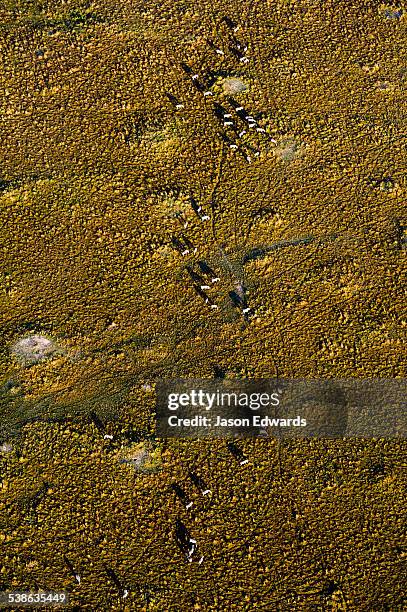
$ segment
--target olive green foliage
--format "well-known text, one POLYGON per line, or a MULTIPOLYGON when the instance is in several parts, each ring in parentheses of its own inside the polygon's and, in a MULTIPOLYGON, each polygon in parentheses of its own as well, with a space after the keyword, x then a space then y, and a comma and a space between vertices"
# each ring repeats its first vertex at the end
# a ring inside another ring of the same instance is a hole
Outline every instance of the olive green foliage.
POLYGON ((240 467, 223 442, 157 440, 154 431, 154 382, 159 378, 211 378, 330 377, 402 377, 405 373, 405 316, 403 272, 406 252, 405 81, 405 13, 397 6, 351 0, 322 3, 315 0, 231 2, 155 1, 4 0, 0 7, 0 408, 1 516, 0 588, 67 588, 74 606, 84 610, 216 610, 402 610, 405 477, 401 469, 402 441, 238 441, 250 463, 240 467), (223 126, 216 116, 214 102, 229 108, 227 83, 235 85, 234 95, 266 132, 249 131, 238 144, 261 152, 250 163, 222 139, 223 126), (219 309, 210 309, 194 290, 186 265, 196 268, 198 258, 210 265, 221 278, 208 292, 219 309), (30 334, 48 337, 60 350, 32 362, 18 359, 12 347, 30 334), (202 564, 187 562, 173 539, 177 516, 188 526, 205 558, 202 564), (248 63, 240 63, 228 50, 230 33, 224 15, 241 24, 235 36, 248 44, 248 63), (181 62, 205 78, 214 95, 205 97, 195 89, 181 62), (252 314, 245 319, 229 295, 243 284, 252 314), (170 241, 184 234, 198 251, 181 257, 170 241), (187 475, 193 469, 207 482, 213 496, 202 496, 187 475), (180 483, 195 504, 187 511, 170 487, 180 483), (192 196, 211 218, 202 223, 189 204, 192 196), (108 568, 131 590, 123 600, 108 568), (146 470, 137 469, 140 453, 151 461, 146 470), (63 557, 83 576, 79 585, 63 557), (215 54, 208 41, 225 49, 225 56, 215 54), (184 104, 177 110, 168 93, 184 104))

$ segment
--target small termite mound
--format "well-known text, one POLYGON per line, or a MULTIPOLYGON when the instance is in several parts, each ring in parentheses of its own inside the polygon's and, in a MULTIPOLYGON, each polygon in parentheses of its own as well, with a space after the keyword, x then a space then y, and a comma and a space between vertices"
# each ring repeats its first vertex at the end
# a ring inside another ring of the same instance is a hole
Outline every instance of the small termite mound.
POLYGON ((0 446, 0 453, 3 454, 8 454, 12 452, 14 448, 12 444, 9 442, 3 442, 0 446))
POLYGON ((272 149, 273 153, 280 161, 285 162, 290 162, 294 161, 302 156, 304 152, 304 145, 300 142, 293 138, 289 137, 283 139, 272 149))
POLYGON ((390 93, 396 90, 396 85, 390 81, 386 80, 377 80, 374 86, 376 90, 380 92, 385 92, 390 93))
POLYGON ((148 441, 146 442, 142 442, 132 445, 131 448, 121 452, 118 458, 118 463, 126 465, 132 468, 137 472, 148 474, 158 472, 161 467, 161 452, 159 447, 156 447, 148 441))
POLYGON ((24 365, 29 365, 37 363, 43 360, 52 358, 61 353, 61 349, 56 344, 53 340, 45 336, 37 334, 33 334, 19 339, 11 348, 11 353, 18 361, 24 365))
POLYGON ((227 77, 221 80, 221 85, 223 92, 229 95, 233 95, 244 92, 248 90, 248 85, 243 81, 239 78, 235 77, 227 77))
POLYGON ((392 5, 388 5, 382 4, 379 9, 380 13, 385 19, 390 20, 400 20, 403 15, 403 10, 400 6, 392 5))

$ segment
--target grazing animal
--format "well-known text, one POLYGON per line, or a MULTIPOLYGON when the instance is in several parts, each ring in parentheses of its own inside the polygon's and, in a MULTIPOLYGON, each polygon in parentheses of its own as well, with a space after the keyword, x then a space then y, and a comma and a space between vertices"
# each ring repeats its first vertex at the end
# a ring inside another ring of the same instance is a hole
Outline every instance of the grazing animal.
POLYGON ((240 28, 240 26, 235 22, 231 19, 228 17, 226 16, 222 19, 226 25, 235 32, 237 32, 240 28))
POLYGON ((192 481, 199 490, 203 496, 204 496, 211 493, 211 492, 207 487, 201 477, 196 474, 193 472, 189 472, 189 475, 192 481))
POLYGON ((186 269, 188 273, 192 279, 194 283, 200 286, 201 290, 206 290, 210 288, 210 286, 206 284, 203 278, 198 274, 189 266, 187 266, 186 269))
POLYGON ((209 266, 206 262, 202 261, 199 261, 198 264, 199 267, 204 274, 210 277, 211 277, 211 282, 214 283, 218 282, 220 279, 216 274, 209 266))
POLYGON ((169 100, 177 110, 184 108, 184 104, 179 101, 175 96, 167 92, 166 95, 169 100))
POLYGON ((211 309, 217 309, 218 307, 208 295, 198 286, 194 285, 195 290, 198 294, 211 309))
POLYGON ((188 499, 184 491, 177 483, 173 483, 171 486, 172 489, 178 498, 182 502, 186 509, 188 509, 193 506, 193 502, 188 499))

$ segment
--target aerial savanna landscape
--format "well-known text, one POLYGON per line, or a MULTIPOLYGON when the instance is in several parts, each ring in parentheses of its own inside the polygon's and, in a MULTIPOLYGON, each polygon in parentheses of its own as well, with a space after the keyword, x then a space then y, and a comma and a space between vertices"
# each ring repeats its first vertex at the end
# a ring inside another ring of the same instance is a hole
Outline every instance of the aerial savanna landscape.
POLYGON ((1 0, 0 17, 0 592, 68 592, 67 610, 171 612, 329 610, 399 612, 405 609, 406 434, 387 438, 243 439, 236 442, 240 456, 226 440, 164 438, 156 435, 155 390, 158 380, 197 379, 236 380, 277 379, 406 379, 406 123, 406 5, 348 0, 212 0, 121 0, 1 0), (186 537, 198 553, 186 555, 179 543, 186 537))

